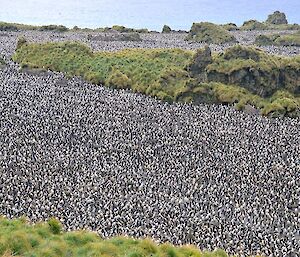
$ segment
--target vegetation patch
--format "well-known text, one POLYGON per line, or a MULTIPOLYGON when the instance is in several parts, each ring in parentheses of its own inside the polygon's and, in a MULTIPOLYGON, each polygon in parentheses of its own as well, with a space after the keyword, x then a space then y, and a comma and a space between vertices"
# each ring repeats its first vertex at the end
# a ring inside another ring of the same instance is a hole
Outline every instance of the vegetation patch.
POLYGON ((257 45, 262 46, 266 45, 283 46, 300 46, 300 32, 295 33, 290 35, 281 35, 277 34, 271 35, 260 35, 256 38, 255 43, 257 45))
POLYGON ((4 22, 0 22, 0 31, 10 31, 27 30, 37 30, 38 28, 38 26, 27 25, 16 23, 10 23, 4 22))
POLYGON ((232 35, 225 29, 221 26, 212 23, 206 22, 202 22, 200 23, 194 23, 186 39, 187 40, 212 44, 217 44, 234 43, 237 41, 236 40, 233 35, 232 35))
POLYGON ((239 27, 234 23, 226 23, 228 24, 224 24, 220 26, 222 27, 226 30, 231 31, 235 31, 239 30, 239 27))
POLYGON ((122 33, 130 33, 134 32, 137 33, 147 33, 149 32, 148 29, 142 29, 126 28, 128 27, 118 25, 114 25, 114 26, 111 27, 113 28, 105 28, 104 31, 114 30, 119 32, 122 33))
POLYGON ((59 43, 31 44, 23 42, 13 56, 13 60, 19 62, 22 67, 37 69, 47 69, 64 72, 69 76, 82 76, 88 81, 95 84, 102 84, 112 88, 123 89, 128 89, 155 97, 162 100, 170 102, 174 101, 192 103, 218 103, 234 105, 238 109, 242 109, 247 105, 251 105, 260 110, 263 115, 295 117, 299 115, 300 73, 300 57, 285 58, 269 55, 258 49, 236 46, 230 48, 223 53, 212 55, 209 48, 200 49, 195 52, 177 49, 130 49, 117 52, 101 52, 93 53, 90 48, 83 44, 71 42, 59 43))
POLYGON ((247 31, 256 30, 267 30, 268 28, 269 27, 265 24, 256 20, 248 20, 247 22, 246 20, 240 28, 242 30, 249 30, 247 31))
MULTIPOLYGON (((102 239, 95 233, 85 231, 63 232, 63 231, 58 234, 54 232, 49 222, 39 223, 32 225, 28 224, 25 219, 21 219, 9 220, 4 218, 0 218, 0 256, 4 257, 17 256, 28 256, 43 257, 47 256, 52 257, 63 256, 93 256, 122 257, 126 256, 161 257, 169 256, 184 257, 188 256, 193 257, 224 257, 228 256, 223 250, 217 250, 213 252, 202 252, 192 245, 186 246, 176 247, 170 244, 158 244, 149 239, 144 239, 138 240, 126 237, 117 237, 109 239, 102 239)), ((57 225, 61 228, 61 223, 57 225)))

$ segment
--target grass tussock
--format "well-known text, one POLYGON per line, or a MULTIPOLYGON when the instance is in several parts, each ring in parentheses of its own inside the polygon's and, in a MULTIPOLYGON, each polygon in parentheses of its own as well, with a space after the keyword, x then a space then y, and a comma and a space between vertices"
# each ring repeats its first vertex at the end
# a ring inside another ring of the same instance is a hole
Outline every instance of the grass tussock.
POLYGON ((24 67, 46 69, 65 72, 69 76, 83 76, 87 81, 97 84, 102 84, 112 88, 121 89, 130 89, 134 91, 152 96, 165 101, 171 102, 175 101, 191 103, 220 103, 234 105, 241 110, 247 105, 254 105, 263 115, 274 116, 285 116, 294 117, 299 116, 300 100, 300 57, 286 58, 269 55, 260 50, 238 46, 233 47, 222 53, 211 56, 211 51, 199 51, 195 52, 177 49, 129 49, 116 52, 102 52, 94 53, 86 45, 74 42, 35 44, 27 44, 23 39, 13 58, 24 67))
POLYGON ((192 27, 186 39, 187 40, 206 43, 213 44, 217 44, 234 43, 237 41, 236 40, 226 29, 221 26, 212 23, 206 22, 202 22, 200 23, 193 23, 192 27))
POLYGON ((114 257, 165 257, 171 256, 178 257, 224 257, 228 256, 223 250, 217 250, 213 252, 203 252, 191 245, 176 247, 170 244, 158 244, 150 239, 144 239, 138 240, 131 238, 120 236, 104 240, 94 233, 85 231, 63 232, 54 231, 50 221, 33 225, 26 222, 26 219, 21 219, 9 220, 4 218, 0 218, 0 256, 5 257, 17 256, 54 257, 58 256, 62 257, 66 256, 70 257, 74 256, 83 257, 89 256, 114 257))

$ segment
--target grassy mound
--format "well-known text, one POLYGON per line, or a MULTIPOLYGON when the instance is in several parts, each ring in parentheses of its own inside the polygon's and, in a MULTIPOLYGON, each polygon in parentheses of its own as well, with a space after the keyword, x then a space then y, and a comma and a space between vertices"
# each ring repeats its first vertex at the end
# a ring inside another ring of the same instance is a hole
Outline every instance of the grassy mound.
POLYGON ((250 21, 245 21, 241 27, 239 28, 242 30, 250 30, 248 31, 255 30, 267 30, 268 28, 269 27, 265 24, 256 20, 248 20, 250 21))
POLYGON ((246 31, 257 30, 300 30, 300 25, 296 24, 282 24, 276 25, 278 24, 272 24, 264 22, 260 22, 256 20, 248 20, 250 21, 245 21, 241 27, 238 29, 246 31))
POLYGON ((149 239, 137 240, 125 237, 117 237, 104 240, 94 233, 85 231, 63 232, 61 228, 61 224, 54 219, 49 220, 48 222, 31 225, 27 223, 25 219, 21 219, 9 220, 4 218, 0 218, 0 256, 22 256, 49 257, 66 256, 70 257, 75 256, 81 257, 91 256, 95 257, 99 256, 114 257, 165 257, 169 256, 180 257, 224 257, 228 256, 223 250, 217 250, 213 252, 201 252, 195 247, 190 245, 186 246, 176 247, 170 244, 158 244, 149 239))
POLYGON ((236 39, 225 29, 221 26, 219 26, 215 24, 207 22, 203 22, 199 23, 194 23, 186 39, 189 40, 199 42, 217 44, 232 43, 236 42, 236 39))
POLYGON ((230 48, 226 52, 211 56, 210 48, 200 49, 196 52, 177 49, 130 49, 117 52, 102 52, 94 53, 85 45, 78 43, 62 43, 28 44, 23 39, 12 60, 19 62, 22 67, 50 69, 64 72, 69 76, 75 75, 84 77, 87 81, 97 84, 102 84, 114 88, 128 89, 155 97, 168 102, 177 101, 181 102, 234 104, 238 109, 243 109, 245 105, 250 104, 261 110, 261 114, 273 116, 287 116, 294 117, 299 115, 300 101, 300 57, 290 58, 282 58, 266 54, 259 50, 237 46, 230 48))
POLYGON ((167 50, 157 50, 131 49, 118 52, 106 52, 92 53, 90 49, 85 45, 77 43, 50 43, 46 44, 27 44, 18 49, 14 57, 15 60, 31 68, 42 68, 66 72, 70 76, 75 75, 84 77, 87 80, 96 84, 103 84, 117 88, 129 88, 136 92, 145 93, 163 100, 175 100, 176 96, 185 86, 184 80, 187 80, 188 74, 184 70, 185 66, 187 65, 193 54, 192 52, 177 49, 167 50), (119 83, 111 83, 117 79, 119 83))
POLYGON ((300 32, 299 32, 289 35, 277 35, 279 34, 271 35, 260 35, 256 38, 255 43, 255 44, 260 46, 265 45, 285 46, 300 46, 300 32))

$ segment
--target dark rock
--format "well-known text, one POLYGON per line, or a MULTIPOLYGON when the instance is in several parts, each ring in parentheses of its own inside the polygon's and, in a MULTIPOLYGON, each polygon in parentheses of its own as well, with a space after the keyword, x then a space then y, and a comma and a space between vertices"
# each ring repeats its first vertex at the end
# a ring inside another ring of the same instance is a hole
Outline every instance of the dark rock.
POLYGON ((211 49, 207 46, 203 49, 198 49, 189 68, 187 69, 191 72, 192 76, 195 76, 200 74, 204 72, 206 67, 210 64, 211 64, 213 60, 212 61, 211 49))
POLYGON ((164 25, 162 31, 162 33, 171 33, 172 32, 171 28, 167 25, 164 25))

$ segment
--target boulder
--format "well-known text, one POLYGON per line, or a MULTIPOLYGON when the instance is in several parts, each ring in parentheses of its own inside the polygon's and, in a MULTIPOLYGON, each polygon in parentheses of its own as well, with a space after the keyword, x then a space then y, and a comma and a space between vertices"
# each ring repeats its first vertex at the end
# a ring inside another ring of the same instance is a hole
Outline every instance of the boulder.
POLYGON ((205 68, 210 64, 211 64, 213 60, 212 61, 211 49, 207 46, 203 49, 198 49, 195 55, 194 56, 192 61, 188 69, 191 72, 192 76, 197 76, 204 72, 205 72, 205 68))
POLYGON ((162 31, 162 33, 171 33, 172 32, 171 28, 167 25, 164 25, 162 31))

